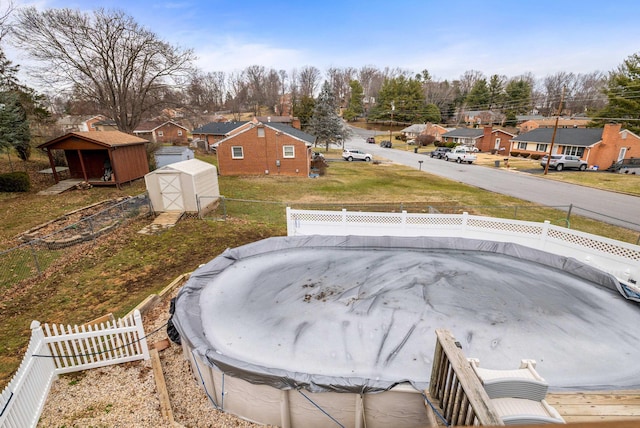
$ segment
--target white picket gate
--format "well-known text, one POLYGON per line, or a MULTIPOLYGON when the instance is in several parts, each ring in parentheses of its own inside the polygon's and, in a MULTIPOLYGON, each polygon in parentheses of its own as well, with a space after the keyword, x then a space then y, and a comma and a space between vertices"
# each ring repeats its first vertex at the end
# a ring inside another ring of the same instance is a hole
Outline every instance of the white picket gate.
POLYGON ((25 356, 16 374, 0 395, 0 428, 20 428, 36 426, 53 380, 60 374, 137 360, 150 358, 140 312, 136 310, 131 316, 122 319, 80 326, 49 325, 45 324, 43 328, 39 322, 33 321, 31 326, 32 334, 25 356))

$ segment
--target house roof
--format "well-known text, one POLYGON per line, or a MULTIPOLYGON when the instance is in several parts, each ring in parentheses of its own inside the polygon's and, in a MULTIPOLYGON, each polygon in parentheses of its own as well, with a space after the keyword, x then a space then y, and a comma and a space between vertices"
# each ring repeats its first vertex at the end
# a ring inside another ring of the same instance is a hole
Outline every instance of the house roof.
POLYGON ((167 124, 172 124, 183 129, 187 130, 187 128, 175 122, 171 121, 150 120, 152 121, 146 121, 138 125, 133 132, 136 133, 148 133, 152 132, 161 127, 167 124))
POLYGON ((483 136, 484 132, 483 129, 475 128, 458 128, 451 131, 442 134, 442 137, 450 137, 471 138, 477 138, 483 136))
POLYGON ((225 135, 243 125, 249 122, 245 121, 235 121, 233 122, 211 122, 203 126, 193 130, 191 134, 202 134, 221 135, 225 135))
POLYGON ((426 129, 427 125, 425 124, 413 124, 408 127, 401 130, 401 132, 408 133, 414 133, 418 134, 422 132, 426 129))
MULTIPOLYGON (((555 137, 554 144, 566 146, 576 146, 587 147, 595 144, 602 140, 603 128, 558 128, 555 137)), ((550 143, 553 135, 554 128, 538 128, 522 134, 511 140, 515 142, 523 142, 550 143)))
POLYGON ((255 118, 257 119, 257 120, 263 123, 292 123, 293 118, 289 116, 260 116, 255 118))
POLYGON ((149 142, 147 140, 118 131, 75 131, 77 132, 72 132, 39 145, 38 148, 45 148, 70 138, 75 137, 90 142, 106 147, 112 147, 145 144, 149 142))
POLYGON ((289 135, 293 137, 303 141, 309 144, 314 144, 316 140, 316 136, 305 132, 286 124, 280 123, 268 123, 264 125, 272 128, 289 135))

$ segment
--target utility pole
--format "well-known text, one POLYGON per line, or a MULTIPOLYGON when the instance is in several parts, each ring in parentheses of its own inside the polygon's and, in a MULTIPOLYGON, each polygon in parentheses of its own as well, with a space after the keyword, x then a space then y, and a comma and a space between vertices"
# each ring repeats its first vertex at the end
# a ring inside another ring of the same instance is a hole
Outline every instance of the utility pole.
POLYGON ((558 109, 555 123, 552 135, 547 162, 545 165, 544 175, 547 175, 550 163, 551 163, 551 158, 553 151, 554 144, 558 126, 559 119, 562 109, 566 86, 563 86, 560 102, 558 109))

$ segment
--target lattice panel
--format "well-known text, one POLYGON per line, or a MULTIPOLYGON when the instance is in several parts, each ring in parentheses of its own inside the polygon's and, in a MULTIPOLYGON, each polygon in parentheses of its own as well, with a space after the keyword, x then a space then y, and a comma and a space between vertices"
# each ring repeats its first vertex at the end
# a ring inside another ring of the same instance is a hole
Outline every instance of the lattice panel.
POLYGON ((398 215, 394 216, 384 215, 358 214, 349 213, 347 217, 347 221, 348 223, 379 224, 402 224, 402 218, 398 215))
POLYGON ((342 214, 338 213, 333 214, 327 213, 308 212, 306 213, 292 213, 290 218, 294 221, 320 222, 338 223, 342 223, 342 214))
POLYGON ((494 221, 470 218, 467 220, 467 225, 471 227, 480 228, 488 231, 497 230, 515 233, 533 235, 539 236, 542 234, 543 228, 539 226, 524 224, 513 223, 504 221, 494 221))
POLYGON ((572 243, 572 244, 614 255, 631 260, 640 261, 640 251, 629 248, 627 248, 611 243, 593 239, 583 236, 565 232, 555 229, 550 228, 548 232, 548 236, 562 241, 572 243))
POLYGON ((454 217, 441 217, 419 216, 408 216, 406 220, 406 224, 417 225, 444 226, 461 226, 463 222, 462 218, 458 216, 454 217))

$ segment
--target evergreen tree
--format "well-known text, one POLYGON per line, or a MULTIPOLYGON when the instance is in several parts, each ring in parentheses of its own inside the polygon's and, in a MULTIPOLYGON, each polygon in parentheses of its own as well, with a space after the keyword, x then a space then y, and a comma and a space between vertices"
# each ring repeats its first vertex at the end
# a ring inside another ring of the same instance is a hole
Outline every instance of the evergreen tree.
POLYGON ((385 80, 379 92, 377 104, 370 114, 371 118, 377 120, 391 120, 400 122, 421 123, 425 121, 424 117, 425 101, 421 82, 415 79, 402 76, 385 80))
POLYGON ((496 74, 491 76, 488 86, 489 96, 489 109, 500 107, 503 101, 504 97, 504 79, 496 74))
POLYGON ((312 118, 310 124, 311 133, 316 136, 318 143, 325 144, 326 150, 328 150, 331 143, 342 141, 347 137, 348 132, 337 112, 337 103, 329 82, 325 81, 316 102, 312 118))
POLYGON ((640 92, 640 53, 635 53, 627 58, 618 68, 610 73, 606 88, 604 92, 608 99, 608 105, 598 112, 595 116, 591 126, 602 126, 613 119, 618 123, 621 123, 624 128, 630 130, 635 133, 640 133, 640 98, 637 97, 640 92))
POLYGON ((30 138, 29 124, 27 120, 26 113, 21 103, 17 93, 13 91, 0 92, 0 148, 7 151, 13 149, 17 151, 19 157, 24 161, 29 159, 31 148, 29 144, 30 138))
POLYGON ((520 78, 516 78, 507 83, 505 90, 506 95, 507 112, 512 112, 515 114, 526 114, 531 110, 532 102, 532 86, 527 80, 520 78))
POLYGON ((435 104, 431 103, 432 104, 428 104, 425 108, 424 118, 426 122, 435 123, 441 123, 442 117, 441 119, 441 114, 440 110, 435 104))
POLYGON ((309 96, 304 95, 299 99, 293 100, 293 115, 299 119, 301 124, 301 128, 305 130, 310 126, 310 122, 313 115, 314 110, 315 106, 315 100, 309 96))
POLYGON ((343 112, 343 118, 348 121, 354 120, 364 112, 363 101, 364 91, 362 86, 359 81, 355 80, 350 80, 349 85, 351 90, 348 108, 343 112))
POLYGON ((467 108, 471 110, 485 110, 488 108, 490 99, 490 92, 487 83, 486 79, 482 78, 475 82, 472 88, 466 98, 467 108))

